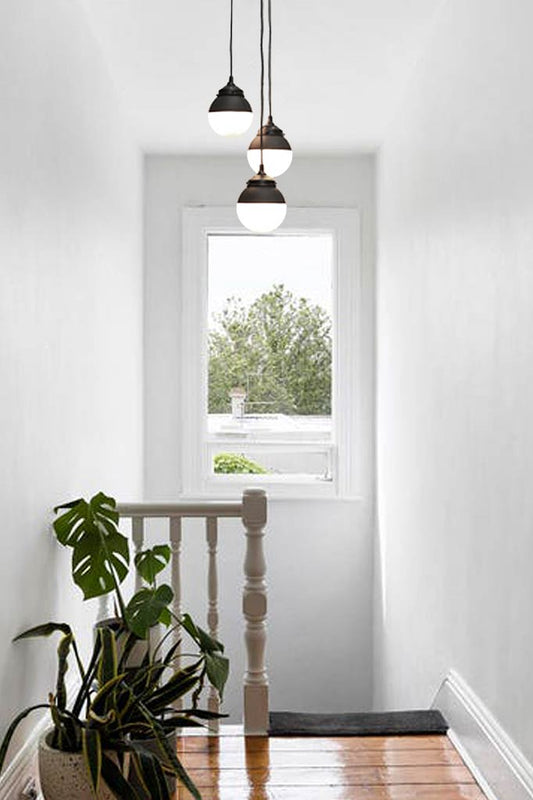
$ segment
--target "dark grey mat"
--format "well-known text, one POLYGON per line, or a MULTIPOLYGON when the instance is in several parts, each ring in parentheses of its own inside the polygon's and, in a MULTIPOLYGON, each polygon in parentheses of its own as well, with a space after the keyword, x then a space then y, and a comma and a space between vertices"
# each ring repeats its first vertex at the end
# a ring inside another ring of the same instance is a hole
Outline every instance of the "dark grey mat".
POLYGON ((271 712, 269 716, 269 735, 276 736, 349 736, 446 734, 448 726, 440 711, 434 710, 415 710, 409 711, 374 713, 358 713, 326 714, 283 712, 271 712))

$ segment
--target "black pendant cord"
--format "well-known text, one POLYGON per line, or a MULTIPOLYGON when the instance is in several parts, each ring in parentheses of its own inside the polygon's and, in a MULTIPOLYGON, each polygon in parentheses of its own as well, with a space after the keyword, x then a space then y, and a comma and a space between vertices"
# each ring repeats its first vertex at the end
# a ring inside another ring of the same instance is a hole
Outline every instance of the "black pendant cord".
POLYGON ((233 12, 234 0, 230 0, 230 31, 229 44, 230 66, 230 82, 234 81, 233 80, 233 12))
POLYGON ((264 73, 265 69, 264 60, 264 0, 260 0, 260 48, 261 70, 261 94, 260 117, 260 140, 261 160, 259 172, 262 176, 264 174, 263 153, 263 129, 264 107, 264 73))
POLYGON ((269 114, 269 122, 272 122, 272 5, 271 0, 268 0, 268 24, 269 28, 268 51, 268 92, 269 114))

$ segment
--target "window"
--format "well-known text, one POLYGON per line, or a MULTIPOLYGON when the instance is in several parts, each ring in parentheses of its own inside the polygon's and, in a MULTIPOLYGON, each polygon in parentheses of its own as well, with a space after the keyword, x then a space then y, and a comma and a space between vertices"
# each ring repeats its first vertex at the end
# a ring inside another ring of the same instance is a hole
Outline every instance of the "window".
POLYGON ((242 231, 232 209, 185 209, 183 217, 183 336, 182 429, 184 489, 187 494, 237 494, 243 486, 258 483, 275 495, 335 496, 354 493, 354 456, 357 400, 356 395, 358 297, 356 293, 358 269, 358 231, 356 211, 341 209, 293 209, 284 227, 271 236, 259 236, 242 231))

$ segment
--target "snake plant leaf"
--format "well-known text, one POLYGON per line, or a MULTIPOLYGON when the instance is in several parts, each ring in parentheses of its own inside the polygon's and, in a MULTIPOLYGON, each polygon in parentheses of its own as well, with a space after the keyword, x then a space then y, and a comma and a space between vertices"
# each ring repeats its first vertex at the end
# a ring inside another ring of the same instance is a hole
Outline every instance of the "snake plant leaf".
MULTIPOLYGON (((219 713, 207 710, 190 708, 191 709, 183 709, 181 713, 199 718, 200 719, 210 720, 226 718, 230 715, 229 714, 219 713)), ((167 718, 165 721, 168 722, 167 718)))
POLYGON ((156 588, 150 588, 146 587, 137 592, 131 599, 126 608, 125 614, 126 622, 130 630, 142 639, 146 639, 150 628, 157 624, 162 613, 172 601, 174 595, 170 586, 164 584, 156 588))
POLYGON ((158 545, 152 548, 142 551, 135 556, 134 562, 138 573, 150 586, 153 586, 157 575, 166 567, 170 560, 171 556, 171 548, 167 545, 158 545))
POLYGON ((136 758, 136 767, 138 771, 141 782, 148 790, 151 800, 171 800, 169 791, 165 776, 158 758, 155 754, 132 742, 132 748, 135 752, 136 758))
POLYGON ((98 671, 98 684, 99 688, 103 687, 110 681, 116 677, 118 673, 118 659, 116 639, 114 633, 109 627, 102 626, 98 628, 98 635, 100 639, 101 647, 101 654, 99 658, 98 671))
POLYGON ((66 674, 68 670, 68 658, 73 639, 73 633, 69 632, 62 637, 59 643, 57 651, 58 659, 58 667, 56 687, 56 703, 59 710, 62 711, 66 708, 67 702, 67 693, 65 679, 66 674))
POLYGON ((129 549, 128 540, 117 528, 119 517, 114 499, 100 492, 88 502, 82 499, 56 507, 56 511, 68 509, 54 521, 53 526, 58 540, 62 545, 72 548, 72 569, 74 581, 81 588, 85 599, 104 595, 114 590, 117 583, 122 583, 128 573, 129 559, 129 549))
POLYGON ((161 752, 181 782, 193 797, 197 800, 201 800, 201 796, 199 791, 180 761, 174 748, 169 741, 165 731, 160 724, 155 721, 153 726, 156 740, 161 752))
POLYGON ((72 631, 69 625, 65 623, 58 623, 50 622, 48 623, 42 624, 29 629, 14 638, 13 642, 28 638, 43 636, 47 637, 58 631, 64 634, 72 634, 72 631))
POLYGON ((140 800, 139 795, 123 776, 118 766, 103 752, 101 770, 101 774, 108 787, 113 793, 118 800, 140 800))
POLYGON ((107 710, 107 703, 113 694, 118 684, 126 678, 126 673, 121 673, 112 678, 99 689, 92 699, 90 707, 91 711, 98 716, 105 714, 107 710))
POLYGON ((174 702, 181 697, 185 695, 195 687, 198 682, 198 669, 201 663, 199 661, 187 667, 174 673, 169 680, 158 689, 151 694, 150 698, 146 701, 146 705, 152 712, 157 713, 174 702))
POLYGON ((98 796, 101 778, 102 758, 102 750, 100 732, 94 728, 82 728, 82 749, 84 760, 91 786, 96 797, 98 796))
POLYGON ((6 755, 12 738, 17 727, 28 715, 34 711, 42 709, 50 709, 50 704, 38 704, 27 708, 18 714, 10 724, 5 734, 0 747, 0 772, 2 771, 6 755))

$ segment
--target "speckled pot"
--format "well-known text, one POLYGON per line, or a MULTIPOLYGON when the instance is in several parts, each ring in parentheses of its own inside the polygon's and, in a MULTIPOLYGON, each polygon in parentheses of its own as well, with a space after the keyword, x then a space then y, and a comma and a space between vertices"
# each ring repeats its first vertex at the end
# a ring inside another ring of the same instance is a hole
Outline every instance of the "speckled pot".
MULTIPOLYGON (((45 800, 94 800, 94 795, 91 790, 84 763, 82 753, 65 753, 51 748, 47 742, 50 730, 41 737, 39 744, 39 772, 42 791, 45 800)), ((99 800, 115 800, 115 795, 103 784, 99 793, 99 800)))

